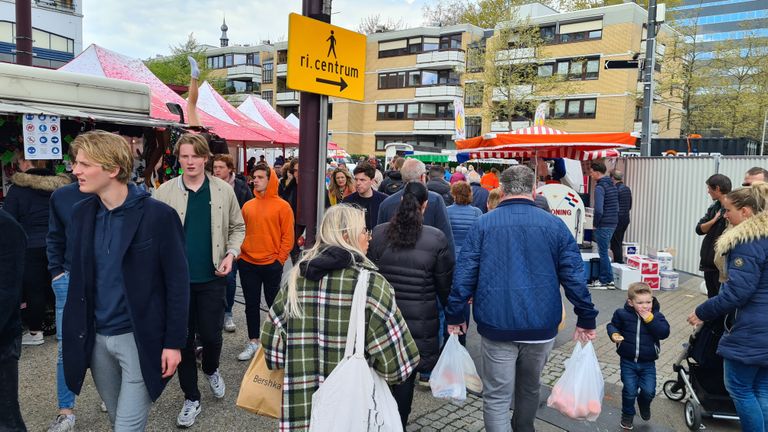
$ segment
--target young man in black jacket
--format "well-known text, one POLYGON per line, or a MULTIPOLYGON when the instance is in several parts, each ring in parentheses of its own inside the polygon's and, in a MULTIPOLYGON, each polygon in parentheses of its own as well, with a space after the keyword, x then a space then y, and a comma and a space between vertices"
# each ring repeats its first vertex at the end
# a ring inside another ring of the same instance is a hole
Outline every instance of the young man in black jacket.
POLYGON ((726 175, 716 174, 709 177, 706 181, 709 196, 713 201, 697 224, 695 230, 697 234, 704 237, 700 250, 700 269, 703 273, 708 297, 712 298, 719 293, 720 283, 720 273, 714 262, 715 256, 715 244, 727 227, 727 222, 724 216, 725 209, 722 203, 725 197, 732 189, 732 182, 726 175))

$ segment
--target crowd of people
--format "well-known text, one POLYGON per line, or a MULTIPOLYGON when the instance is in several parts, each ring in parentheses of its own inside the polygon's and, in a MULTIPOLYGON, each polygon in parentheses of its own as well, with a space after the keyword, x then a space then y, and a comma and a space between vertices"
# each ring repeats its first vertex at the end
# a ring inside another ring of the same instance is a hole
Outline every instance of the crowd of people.
MULTIPOLYGON (((58 350, 56 387, 59 410, 49 432, 74 431, 76 420, 74 408, 88 369, 115 431, 145 430, 150 408, 176 373, 184 399, 175 424, 188 429, 203 412, 197 363, 214 398, 222 399, 227 386, 219 369, 224 332, 238 328, 232 314, 238 275, 244 300, 247 334, 237 360, 250 361, 261 348, 269 368, 285 370, 280 430, 309 430, 312 395, 343 357, 353 293, 360 274, 369 274, 365 305, 365 354, 372 368, 390 384, 403 428, 407 425, 417 382, 428 382, 448 335, 457 334, 465 344, 471 307, 482 357, 483 419, 487 431, 533 431, 539 399, 540 377, 565 313, 564 294, 577 318, 574 338, 583 343, 596 338, 597 314, 585 279, 579 246, 566 226, 535 193, 538 181, 531 167, 519 165, 483 172, 469 164, 452 170, 397 156, 383 174, 374 155, 350 169, 338 165, 328 170, 325 216, 318 227, 315 243, 301 254, 299 238, 305 228, 297 223, 299 159, 249 161, 246 179, 238 175, 231 155, 212 155, 207 140, 190 132, 180 137, 174 150, 183 172, 150 193, 129 182, 134 160, 126 140, 105 131, 81 133, 71 144, 75 182, 26 160, 0 212, 3 299, 0 318, 0 427, 25 431, 17 397, 19 346, 43 344, 43 321, 48 286, 54 296, 58 350), (24 298, 27 330, 22 335, 18 308, 24 298), (261 317, 262 295, 270 312, 261 317)), ((727 385, 746 430, 765 430, 768 372, 768 326, 757 318, 765 313, 768 253, 766 170, 750 169, 741 189, 732 189, 729 178, 717 174, 706 181, 713 203, 695 230, 705 237, 701 262, 710 298, 688 317, 692 324, 732 314, 732 329, 720 342, 727 385)), ((617 345, 623 385, 621 428, 632 429, 636 402, 642 419, 649 420, 660 342, 671 330, 647 284, 635 283, 608 325, 608 337, 617 345)), ((603 161, 593 161, 588 175, 595 181, 595 237, 601 261, 597 288, 613 286, 609 250, 618 262, 633 200, 620 171, 609 172, 603 161)))

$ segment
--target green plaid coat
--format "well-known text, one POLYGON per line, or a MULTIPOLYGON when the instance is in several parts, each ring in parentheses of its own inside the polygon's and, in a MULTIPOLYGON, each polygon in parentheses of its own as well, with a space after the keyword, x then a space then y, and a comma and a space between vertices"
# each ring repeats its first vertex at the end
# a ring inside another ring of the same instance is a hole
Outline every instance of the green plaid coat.
MULTIPOLYGON (((307 431, 310 423, 312 395, 341 360, 344 354, 351 305, 359 268, 350 267, 330 272, 322 281, 313 281, 300 277, 297 283, 299 299, 304 314, 303 318, 287 318, 284 312, 286 301, 285 290, 280 290, 270 311, 269 316, 262 329, 261 337, 267 364, 270 369, 285 368, 280 431, 307 431)), ((391 385, 405 381, 413 372, 420 359, 416 345, 396 304, 392 287, 383 276, 371 269, 367 292, 366 315, 366 357, 370 365, 391 385)))

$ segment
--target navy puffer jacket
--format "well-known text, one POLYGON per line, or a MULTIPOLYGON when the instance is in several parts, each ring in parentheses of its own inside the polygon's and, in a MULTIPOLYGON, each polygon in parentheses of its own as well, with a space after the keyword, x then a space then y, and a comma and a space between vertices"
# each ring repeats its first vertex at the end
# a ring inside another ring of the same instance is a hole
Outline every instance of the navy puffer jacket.
POLYGON ((573 304, 578 328, 594 329, 597 313, 583 277, 583 264, 578 246, 572 234, 559 218, 536 207, 531 199, 504 199, 495 210, 480 217, 468 232, 457 260, 452 289, 445 312, 447 324, 459 324, 464 322, 464 307, 470 297, 474 297, 473 312, 478 331, 482 336, 495 341, 541 341, 556 337, 562 313, 561 284, 567 298, 573 304))
POLYGON ((617 226, 619 218, 619 207, 618 192, 616 187, 608 176, 603 176, 597 183, 594 192, 595 196, 594 203, 594 226, 597 228, 608 228, 617 226))
POLYGON ((455 244, 455 254, 458 256, 467 233, 470 228, 482 214, 481 210, 471 205, 462 205, 454 204, 447 208, 448 215, 452 230, 455 244))
POLYGON ((635 362, 644 362, 655 361, 658 357, 660 350, 660 341, 667 338, 670 333, 670 325, 660 310, 660 305, 656 298, 653 298, 652 312, 653 318, 650 322, 646 323, 629 304, 625 303, 624 307, 616 310, 607 326, 609 336, 615 333, 621 334, 625 339, 617 344, 617 352, 621 358, 635 362))
POLYGON ((722 285, 718 295, 708 300, 696 309, 696 316, 705 321, 717 319, 727 314, 731 314, 733 321, 731 326, 727 328, 718 346, 718 354, 724 358, 738 361, 750 365, 762 367, 768 366, 768 293, 768 224, 768 212, 762 212, 744 221, 724 233, 717 242, 716 255, 727 255, 727 280, 722 285))

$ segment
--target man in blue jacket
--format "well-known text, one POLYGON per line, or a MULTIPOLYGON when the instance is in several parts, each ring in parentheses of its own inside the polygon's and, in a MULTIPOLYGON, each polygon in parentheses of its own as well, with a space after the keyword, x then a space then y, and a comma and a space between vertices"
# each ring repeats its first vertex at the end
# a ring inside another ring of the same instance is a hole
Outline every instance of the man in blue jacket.
POLYGON ((591 163, 590 177, 597 182, 594 191, 594 236, 597 243, 600 263, 598 282, 592 287, 607 289, 614 289, 613 275, 610 258, 608 253, 611 239, 618 224, 619 218, 619 202, 617 189, 608 175, 604 161, 595 161, 591 163))
MULTIPOLYGON (((439 229, 444 233, 448 240, 452 251, 454 247, 454 240, 444 200, 439 194, 429 191, 427 208, 424 214, 423 223, 425 225, 432 226, 439 229)), ((403 164, 400 171, 404 184, 415 180, 426 185, 427 171, 424 163, 415 159, 407 159, 403 164)), ((399 191, 391 195, 380 204, 379 208, 377 225, 389 222, 396 211, 402 199, 403 191, 401 188, 399 191)))
POLYGON ((611 239, 610 245, 613 256, 614 262, 619 263, 623 263, 623 244, 624 236, 630 222, 630 211, 632 207, 632 193, 630 188, 623 183, 624 174, 616 169, 611 176, 614 182, 617 192, 619 207, 617 226, 611 239))
POLYGON ((68 389, 79 395, 86 373, 90 369, 97 389, 107 408, 113 430, 144 430, 152 402, 158 398, 182 359, 180 349, 185 346, 188 317, 189 281, 182 226, 173 209, 158 201, 128 182, 134 161, 127 142, 117 135, 102 131, 92 131, 80 135, 73 141, 71 151, 75 158, 74 169, 81 191, 93 195, 76 204, 72 214, 69 237, 72 252, 69 292, 64 311, 62 332, 64 372, 68 389))
POLYGON ((481 352, 483 359, 483 412, 486 431, 510 431, 509 408, 514 398, 514 413, 511 426, 515 432, 532 432, 539 401, 540 375, 554 342, 562 315, 561 284, 578 318, 574 338, 583 341, 594 339, 597 313, 583 277, 583 265, 578 247, 570 231, 560 219, 534 205, 534 172, 526 166, 513 166, 501 173, 502 200, 495 210, 480 217, 468 232, 458 258, 446 312, 449 333, 462 333, 466 328, 463 311, 466 301, 473 297, 473 312, 482 341, 481 352))

